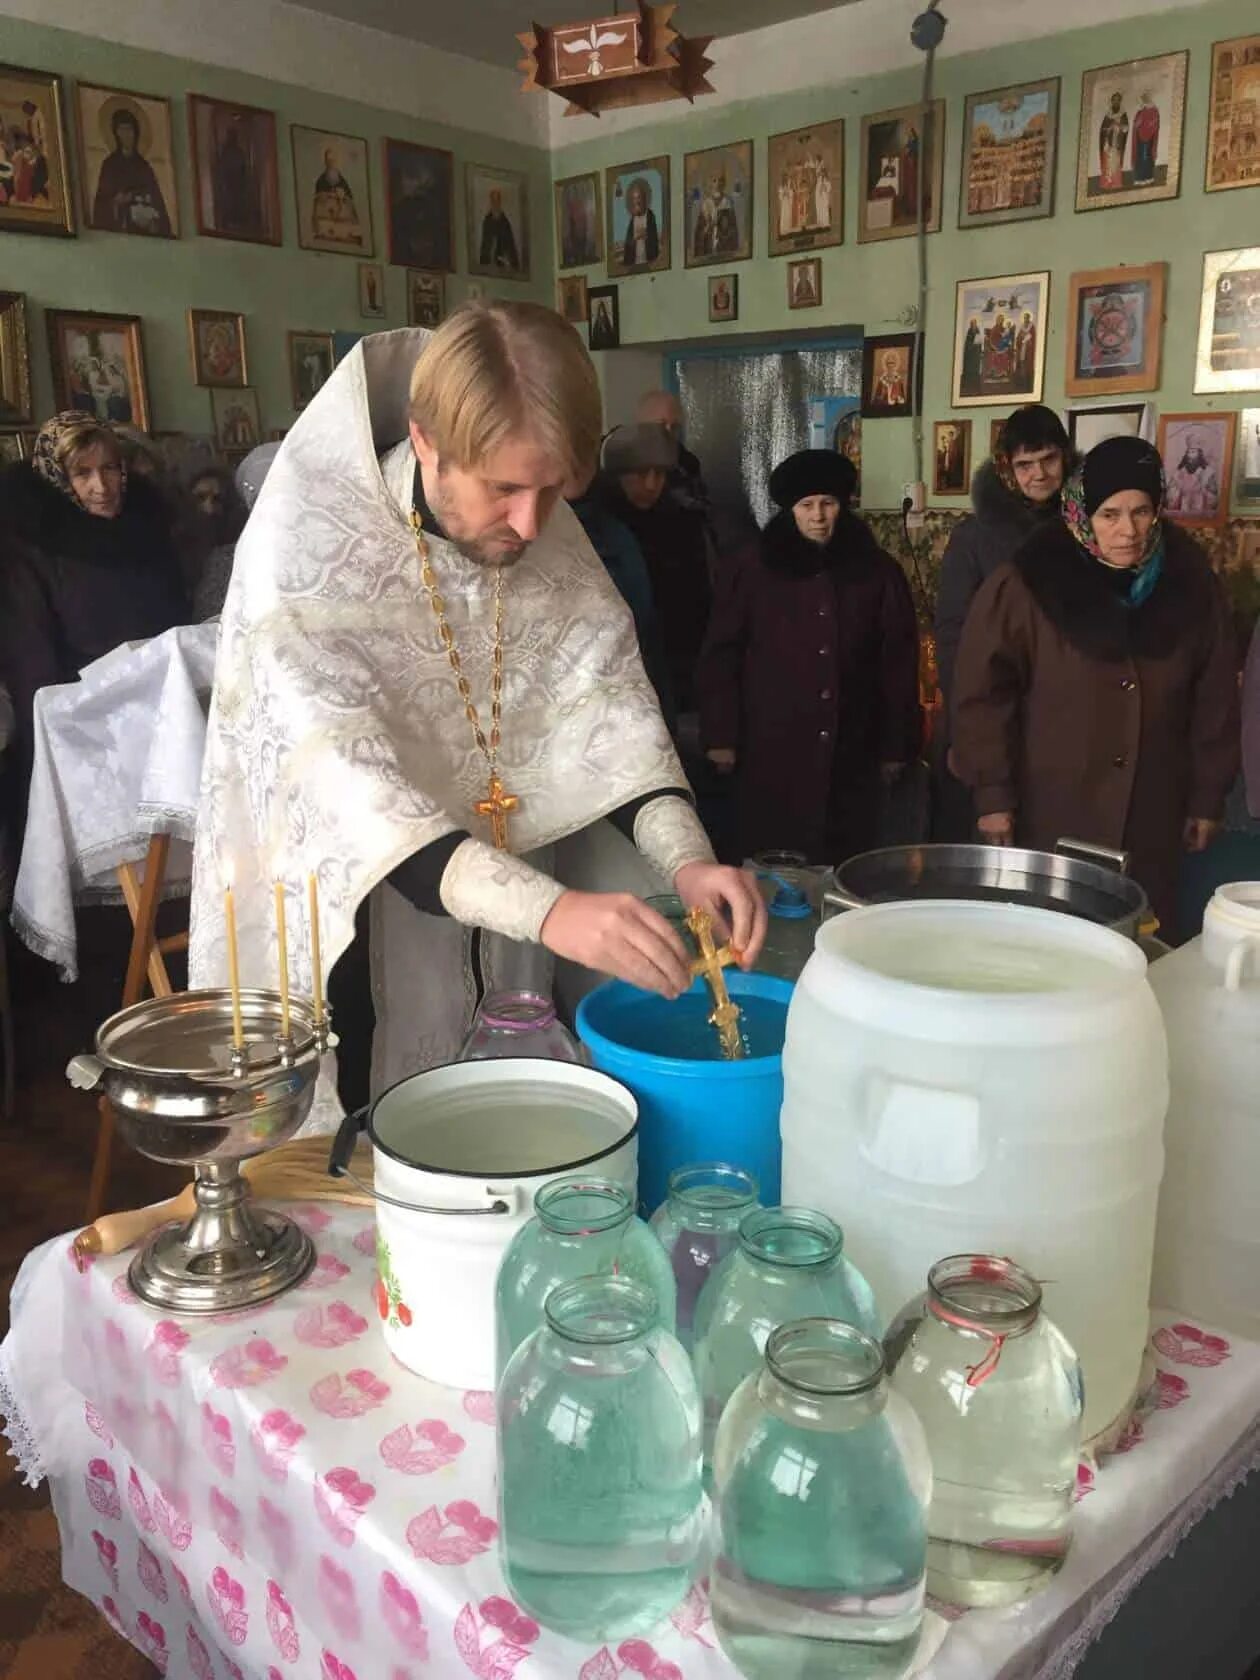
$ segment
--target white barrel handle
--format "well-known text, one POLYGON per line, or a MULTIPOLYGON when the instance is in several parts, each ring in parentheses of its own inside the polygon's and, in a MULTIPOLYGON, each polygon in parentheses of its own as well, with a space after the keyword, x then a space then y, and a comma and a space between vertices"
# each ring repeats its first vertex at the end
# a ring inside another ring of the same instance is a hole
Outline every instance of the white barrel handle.
POLYGON ((1260 941, 1253 937, 1245 937, 1232 945, 1228 953, 1225 970, 1225 988, 1232 993, 1239 990, 1244 977, 1248 959, 1260 945, 1260 941))

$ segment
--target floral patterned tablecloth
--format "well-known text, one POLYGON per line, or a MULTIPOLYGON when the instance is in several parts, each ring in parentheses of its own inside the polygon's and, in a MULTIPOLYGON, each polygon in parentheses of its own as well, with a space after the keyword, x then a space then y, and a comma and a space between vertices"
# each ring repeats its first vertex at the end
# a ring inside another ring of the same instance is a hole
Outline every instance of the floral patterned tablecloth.
MULTIPOLYGON (((62 1537, 64 1576, 171 1680, 507 1680, 520 1670, 521 1680, 729 1680, 736 1672, 717 1649, 701 1585, 650 1636, 592 1649, 544 1631, 510 1600, 498 1567, 492 1395, 435 1387, 395 1364, 379 1337, 373 1218, 362 1210, 333 1205, 290 1208, 318 1245, 317 1267, 301 1288, 254 1312, 178 1322, 138 1302, 126 1284, 127 1254, 76 1270, 65 1237, 29 1255, 13 1293, 13 1328, 0 1353, 0 1402, 15 1453, 30 1479, 48 1476, 62 1537)), ((1154 1386, 1116 1455, 1099 1470, 1081 1467, 1078 1536, 1066 1568, 1047 1592, 1017 1610, 928 1617, 919 1670, 933 1680, 1064 1675, 1133 1584, 1212 1504, 1260 1463, 1260 1347, 1236 1343, 1165 1313, 1153 1319, 1154 1386)))

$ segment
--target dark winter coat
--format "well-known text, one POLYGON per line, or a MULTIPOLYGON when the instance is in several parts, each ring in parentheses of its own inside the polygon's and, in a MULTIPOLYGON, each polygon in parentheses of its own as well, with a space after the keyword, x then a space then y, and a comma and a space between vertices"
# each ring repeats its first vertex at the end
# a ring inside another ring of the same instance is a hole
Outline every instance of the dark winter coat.
POLYGON ((987 459, 974 475, 972 487, 973 513, 956 524, 942 558, 935 618, 936 656, 941 687, 948 707, 958 646, 971 601, 986 579, 1005 561, 1011 560, 1024 541, 1047 522, 1059 520, 1059 497, 1043 506, 1032 503, 1004 484, 993 461, 987 459))
POLYGON ((16 714, 19 755, 29 768, 33 700, 38 688, 75 680, 82 668, 125 641, 146 639, 188 619, 188 606, 172 542, 170 513, 159 491, 137 474, 128 480, 122 512, 112 520, 88 514, 20 462, 0 477, 0 678, 10 690, 16 714))
POLYGON ((1132 874, 1146 890, 1162 923, 1175 932, 1176 887, 1186 818, 1220 819, 1240 762, 1240 729, 1235 647, 1223 590, 1193 538, 1166 523, 1163 573, 1146 603, 1131 610, 1119 597, 1115 575, 1085 553, 1061 520, 1036 535, 980 589, 967 620, 954 673, 953 749, 957 771, 974 792, 978 813, 1014 812, 1016 843, 1047 851, 1066 836, 1129 851, 1132 874))
POLYGON ((756 544, 719 572, 714 608, 698 675, 703 747, 733 749, 737 756, 739 843, 747 854, 769 848, 799 850, 813 860, 832 862, 873 842, 881 763, 908 763, 920 750, 921 720, 918 698, 918 634, 910 590, 900 566, 879 548, 867 525, 849 513, 842 514, 831 543, 823 549, 800 536, 790 510, 773 518, 756 544))
POLYGON ((699 508, 682 506, 667 490, 650 510, 639 509, 627 500, 616 478, 601 474, 593 490, 603 507, 633 533, 646 564, 663 648, 669 687, 679 714, 695 710, 695 672, 708 621, 711 601, 711 550, 704 517, 699 508))

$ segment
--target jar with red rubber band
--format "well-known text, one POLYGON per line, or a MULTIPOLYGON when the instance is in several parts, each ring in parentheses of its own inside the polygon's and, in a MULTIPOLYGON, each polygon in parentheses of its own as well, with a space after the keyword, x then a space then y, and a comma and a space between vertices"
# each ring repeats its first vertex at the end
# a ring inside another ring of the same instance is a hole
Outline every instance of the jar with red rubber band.
POLYGON ((928 1515, 928 1593, 945 1602, 967 1607, 1007 1605, 1046 1587, 1062 1566, 1069 1550, 1083 1407, 1080 1361, 1062 1334, 1041 1310, 1041 1284, 1011 1258, 963 1253, 946 1258, 930 1268, 927 1291, 904 1309, 890 1327, 885 1347, 891 1387, 914 1407, 924 1428, 934 1468, 934 1491, 928 1515))

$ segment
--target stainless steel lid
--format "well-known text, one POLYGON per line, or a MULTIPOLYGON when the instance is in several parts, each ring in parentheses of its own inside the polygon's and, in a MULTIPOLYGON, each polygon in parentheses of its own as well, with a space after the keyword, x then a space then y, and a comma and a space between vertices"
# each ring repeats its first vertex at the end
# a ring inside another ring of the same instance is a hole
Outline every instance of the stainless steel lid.
MULTIPOLYGON (((218 1080, 232 1077, 231 1057, 233 1029, 230 993, 225 989, 190 991, 146 1000, 110 1017, 96 1035, 96 1053, 107 1066, 127 1073, 180 1075, 193 1079, 218 1080)), ((283 1066, 279 1043, 281 1019, 278 995, 264 991, 244 990, 241 994, 242 1019, 249 1060, 249 1076, 270 1074, 283 1066)), ((308 1000, 293 998, 290 1005, 292 1048, 288 1061, 302 1057, 315 1046, 313 1015, 308 1000)))
POLYGON ((1148 902, 1141 886, 1114 866, 1071 855, 978 844, 958 845, 931 844, 890 848, 859 855, 839 865, 834 873, 834 895, 848 907, 916 899, 962 899, 1010 902, 1072 914, 1104 926, 1135 932, 1148 915, 1148 902))

